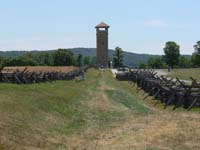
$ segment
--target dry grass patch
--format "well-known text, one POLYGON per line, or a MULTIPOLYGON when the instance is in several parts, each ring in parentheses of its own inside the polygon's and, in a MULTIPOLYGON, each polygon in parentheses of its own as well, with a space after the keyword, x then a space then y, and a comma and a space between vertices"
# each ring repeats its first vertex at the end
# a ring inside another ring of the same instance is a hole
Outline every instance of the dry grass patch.
POLYGON ((200 83, 200 69, 198 68, 188 68, 186 69, 175 69, 170 71, 172 72, 168 72, 167 69, 163 69, 157 70, 155 70, 159 72, 158 73, 171 76, 174 77, 178 77, 183 80, 190 80, 190 77, 194 77, 193 78, 198 80, 200 83))
POLYGON ((53 71, 60 72, 69 72, 74 70, 78 68, 77 67, 71 66, 15 66, 13 67, 6 67, 1 71, 4 72, 10 72, 19 71, 23 71, 26 67, 27 69, 27 71, 32 72, 55 72, 53 71))
POLYGON ((200 131, 199 116, 197 120, 196 114, 188 114, 176 113, 171 115, 162 113, 158 115, 138 116, 132 116, 128 118, 123 122, 113 125, 112 129, 104 130, 99 131, 99 130, 90 131, 86 131, 85 134, 81 134, 80 139, 75 138, 70 140, 70 143, 75 146, 70 147, 76 149, 84 149, 91 150, 95 149, 106 150, 120 150, 122 149, 127 150, 131 149, 142 150, 151 149, 153 150, 155 149, 172 150, 170 149, 179 150, 185 149, 190 150, 198 150, 200 147, 199 141, 200 139, 200 131), (83 144, 76 145, 76 141, 78 141, 83 144))

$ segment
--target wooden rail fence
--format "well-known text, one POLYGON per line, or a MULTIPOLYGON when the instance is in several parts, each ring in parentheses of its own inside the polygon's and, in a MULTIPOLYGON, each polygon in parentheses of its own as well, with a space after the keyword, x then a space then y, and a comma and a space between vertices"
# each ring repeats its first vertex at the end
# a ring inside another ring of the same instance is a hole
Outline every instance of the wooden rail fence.
POLYGON ((57 80, 71 80, 75 79, 75 77, 82 75, 83 71, 86 72, 89 67, 89 66, 87 67, 80 68, 69 72, 53 71, 36 71, 28 71, 28 70, 27 66, 23 71, 16 70, 12 72, 6 73, 8 72, 3 72, 3 68, 0 69, 0 83, 10 83, 23 84, 27 84, 45 82, 49 82, 57 80))
POLYGON ((150 96, 152 96, 157 100, 164 104, 164 108, 165 108, 169 105, 173 105, 173 110, 179 107, 183 107, 188 110, 190 110, 194 107, 200 107, 200 83, 198 83, 195 79, 191 78, 191 82, 190 84, 186 83, 178 78, 171 78, 167 76, 158 76, 157 73, 152 70, 133 70, 133 71, 121 73, 117 73, 115 78, 121 81, 128 81, 130 84, 135 85, 136 83, 138 91, 139 90, 143 90, 149 94, 143 98, 145 99, 150 96))

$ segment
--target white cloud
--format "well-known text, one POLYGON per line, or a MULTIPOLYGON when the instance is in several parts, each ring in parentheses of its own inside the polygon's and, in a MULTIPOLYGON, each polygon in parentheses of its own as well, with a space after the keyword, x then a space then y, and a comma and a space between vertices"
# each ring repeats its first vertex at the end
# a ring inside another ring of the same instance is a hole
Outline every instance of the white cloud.
POLYGON ((152 19, 150 20, 145 20, 144 23, 145 26, 156 27, 169 27, 169 24, 162 20, 156 19, 152 19))

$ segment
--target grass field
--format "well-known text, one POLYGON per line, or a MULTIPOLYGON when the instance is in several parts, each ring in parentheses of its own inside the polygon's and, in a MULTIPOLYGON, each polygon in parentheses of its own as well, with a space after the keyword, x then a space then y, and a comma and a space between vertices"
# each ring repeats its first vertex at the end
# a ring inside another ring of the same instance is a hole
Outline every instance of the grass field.
POLYGON ((0 150, 78 150, 93 150, 97 149, 108 150, 127 150, 131 149, 142 150, 155 150, 159 149, 170 150, 200 150, 200 113, 195 111, 190 112, 165 110, 155 107, 151 104, 155 101, 142 101, 142 94, 137 92, 135 88, 130 86, 127 82, 120 82, 115 80, 112 76, 111 72, 107 71, 101 71, 90 69, 86 75, 86 81, 77 83, 74 81, 59 81, 51 83, 45 83, 29 85, 0 84, 0 150))
POLYGON ((163 70, 163 71, 173 77, 178 77, 184 80, 190 80, 190 77, 194 77, 193 78, 198 80, 200 83, 200 68, 188 68, 186 69, 175 69, 169 73, 168 73, 166 69, 163 70))

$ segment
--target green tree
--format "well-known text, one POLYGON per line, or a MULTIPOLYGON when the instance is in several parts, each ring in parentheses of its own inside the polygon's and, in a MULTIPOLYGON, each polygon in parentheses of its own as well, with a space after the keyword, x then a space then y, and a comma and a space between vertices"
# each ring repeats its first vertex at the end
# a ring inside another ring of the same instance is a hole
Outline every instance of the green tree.
POLYGON ((179 59, 179 62, 178 67, 183 68, 191 68, 192 66, 191 59, 189 58, 187 58, 183 56, 182 55, 179 59))
POLYGON ((0 56, 0 69, 5 66, 5 58, 0 56))
POLYGON ((123 65, 123 56, 124 58, 123 54, 123 50, 121 48, 117 47, 115 49, 115 53, 113 59, 113 64, 115 68, 120 67, 124 66, 123 65))
POLYGON ((97 60, 96 56, 93 56, 90 61, 91 66, 92 65, 96 65, 97 64, 97 60))
POLYGON ((170 41, 166 43, 164 50, 165 55, 163 56, 164 60, 169 67, 173 69, 175 65, 177 65, 179 61, 180 53, 180 46, 175 43, 177 42, 171 41, 170 41))
POLYGON ((199 54, 193 53, 192 56, 191 60, 193 65, 196 67, 200 67, 200 55, 199 54))
POLYGON ((51 53, 47 52, 41 52, 37 54, 36 53, 35 58, 39 65, 50 66, 54 65, 53 55, 51 53))
POLYGON ((200 65, 200 41, 197 41, 196 45, 194 45, 194 49, 195 51, 192 55, 192 56, 191 60, 194 66, 199 67, 200 65))
POLYGON ((77 58, 77 66, 81 67, 82 66, 83 58, 82 54, 79 54, 77 58))
POLYGON ((58 49, 58 50, 54 52, 54 65, 57 66, 67 66, 74 65, 75 63, 75 61, 73 53, 68 49, 58 49))
POLYGON ((147 67, 145 63, 140 63, 139 65, 139 69, 146 69, 147 67))
POLYGON ((154 57, 151 57, 148 61, 147 65, 148 65, 149 68, 155 69, 159 69, 164 68, 164 63, 163 59, 158 57, 159 58, 155 57, 157 58, 154 57))
POLYGON ((200 41, 197 41, 196 45, 194 45, 195 53, 200 54, 200 41))
POLYGON ((84 63, 84 65, 89 65, 90 63, 90 57, 89 56, 85 56, 83 61, 84 63))
POLYGON ((34 66, 38 65, 37 61, 35 60, 34 55, 30 52, 28 52, 23 55, 15 58, 11 58, 6 61, 5 65, 8 66, 34 66))

